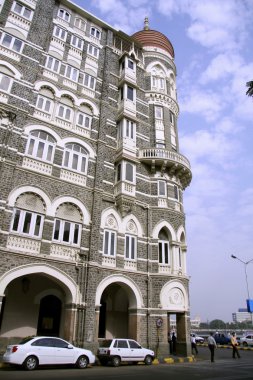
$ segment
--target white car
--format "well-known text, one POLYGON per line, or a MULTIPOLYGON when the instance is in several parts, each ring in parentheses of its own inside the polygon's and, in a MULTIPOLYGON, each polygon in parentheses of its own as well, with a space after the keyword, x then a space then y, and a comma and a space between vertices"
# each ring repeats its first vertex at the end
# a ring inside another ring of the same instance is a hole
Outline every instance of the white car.
POLYGON ((241 337, 239 341, 241 345, 242 344, 245 347, 249 346, 253 346, 253 334, 248 334, 248 335, 241 337))
POLYGON ((203 337, 199 336, 194 333, 191 333, 190 335, 191 337, 195 337, 196 344, 197 343, 204 343, 204 339, 205 340, 203 337))
POLYGON ((107 339, 101 342, 97 352, 97 356, 101 364, 105 365, 110 362, 115 367, 119 366, 121 362, 130 362, 132 363, 143 362, 147 365, 151 365, 155 357, 154 351, 142 347, 139 343, 134 340, 130 339, 116 338, 118 339, 107 339))
POLYGON ((3 356, 3 362, 8 364, 21 365, 27 370, 34 370, 40 365, 74 365, 78 368, 82 369, 95 362, 95 355, 89 350, 79 348, 60 338, 42 336, 40 337, 30 337, 23 340, 18 344, 14 345, 8 345, 3 356))

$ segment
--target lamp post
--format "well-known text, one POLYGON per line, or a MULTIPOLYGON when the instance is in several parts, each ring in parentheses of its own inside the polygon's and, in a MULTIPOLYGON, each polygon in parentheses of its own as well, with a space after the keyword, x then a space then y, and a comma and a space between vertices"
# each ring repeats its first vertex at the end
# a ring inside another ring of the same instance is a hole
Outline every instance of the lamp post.
MULTIPOLYGON (((247 265, 252 262, 253 262, 253 259, 246 261, 241 260, 241 259, 236 256, 232 254, 231 257, 231 258, 236 259, 242 263, 244 264, 245 277, 246 281, 247 292, 248 300, 250 300, 250 296, 248 283, 247 270, 247 265)), ((253 315, 250 311, 251 321, 252 327, 253 325, 253 315)))

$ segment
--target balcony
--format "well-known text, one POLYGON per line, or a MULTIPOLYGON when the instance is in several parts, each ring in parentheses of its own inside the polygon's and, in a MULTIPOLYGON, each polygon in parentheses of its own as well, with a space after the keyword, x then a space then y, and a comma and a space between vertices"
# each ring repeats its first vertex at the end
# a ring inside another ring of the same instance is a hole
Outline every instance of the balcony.
POLYGON ((151 166, 152 173, 159 169, 162 173, 166 172, 169 175, 173 176, 173 175, 177 176, 180 180, 184 189, 190 184, 192 177, 191 169, 189 160, 181 154, 166 149, 158 148, 149 148, 147 149, 140 149, 138 157, 140 161, 147 164, 151 166))

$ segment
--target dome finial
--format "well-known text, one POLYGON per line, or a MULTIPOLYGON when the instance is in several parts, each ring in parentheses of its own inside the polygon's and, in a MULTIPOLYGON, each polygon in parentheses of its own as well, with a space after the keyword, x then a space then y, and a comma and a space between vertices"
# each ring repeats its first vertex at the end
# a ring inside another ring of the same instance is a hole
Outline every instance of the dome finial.
POLYGON ((149 30, 149 22, 148 17, 145 17, 144 22, 144 30, 149 30))

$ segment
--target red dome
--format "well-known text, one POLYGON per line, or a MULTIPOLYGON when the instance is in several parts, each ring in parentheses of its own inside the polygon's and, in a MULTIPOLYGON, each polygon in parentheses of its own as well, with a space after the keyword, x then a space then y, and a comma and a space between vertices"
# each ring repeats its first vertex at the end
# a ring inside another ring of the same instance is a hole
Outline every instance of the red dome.
POLYGON ((163 34, 157 31, 148 29, 144 29, 133 34, 132 37, 133 38, 137 41, 144 46, 151 46, 160 48, 167 51, 174 59, 174 49, 171 43, 167 37, 163 34))

